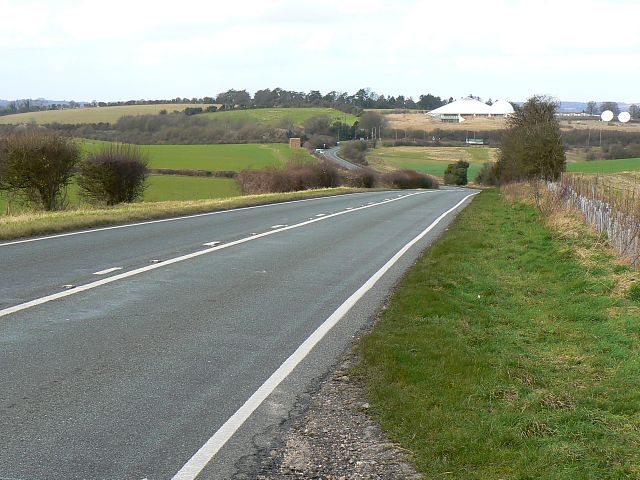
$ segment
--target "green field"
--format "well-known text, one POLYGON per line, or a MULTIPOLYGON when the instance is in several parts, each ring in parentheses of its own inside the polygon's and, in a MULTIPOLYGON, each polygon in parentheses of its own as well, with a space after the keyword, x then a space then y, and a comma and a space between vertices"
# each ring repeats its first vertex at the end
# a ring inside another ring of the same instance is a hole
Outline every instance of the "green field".
MULTIPOLYGON (((150 161, 149 168, 168 169, 220 171, 234 171, 238 172, 245 169, 260 169, 273 166, 277 167, 282 165, 287 160, 295 160, 310 161, 314 159, 305 149, 291 149, 285 144, 215 144, 211 145, 141 145, 142 150, 149 154, 150 161)), ((86 140, 84 142, 86 152, 94 152, 99 150, 106 142, 86 140)))
MULTIPOLYGON (((142 202, 197 200, 204 199, 219 199, 242 195, 237 183, 234 179, 165 175, 151 175, 142 202)), ((74 207, 81 206, 86 204, 85 200, 80 196, 78 186, 73 182, 69 187, 68 194, 69 206, 74 207)), ((5 215, 7 211, 7 198, 0 194, 0 215, 5 215)), ((20 206, 12 205, 12 214, 22 210, 20 206)))
POLYGON ((636 171, 640 170, 640 158, 631 158, 629 159, 603 160, 586 161, 571 163, 567 163, 567 172, 586 173, 617 173, 627 171, 636 171))
POLYGON ((157 114, 162 110, 166 110, 171 113, 175 110, 182 111, 188 107, 199 107, 206 108, 208 105, 198 104, 159 104, 157 105, 137 105, 105 107, 95 107, 23 113, 11 115, 0 116, 0 124, 16 124, 27 123, 46 124, 56 122, 66 124, 107 123, 114 123, 123 116, 130 115, 136 115, 157 114))
POLYGON ((627 288, 634 273, 602 247, 603 239, 590 234, 587 225, 566 227, 561 231, 550 231, 533 206, 507 203, 498 190, 483 191, 399 284, 371 333, 361 344, 362 362, 357 371, 367 384, 370 409, 393 441, 410 451, 418 469, 429 479, 489 480, 500 479, 640 479, 640 287, 627 288))
POLYGON ((469 161, 468 177, 471 182, 484 162, 494 161, 495 150, 487 147, 379 147, 369 151, 367 159, 371 166, 379 170, 400 169, 409 169, 439 177, 443 176, 448 164, 461 160, 469 161))
MULTIPOLYGON (((141 146, 150 156, 150 168, 182 170, 231 171, 239 172, 245 169, 256 169, 281 166, 287 160, 313 161, 314 157, 303 149, 291 149, 285 144, 219 144, 214 145, 151 145, 141 146)), ((175 175, 151 175, 149 181, 149 185, 142 201, 147 202, 225 198, 241 194, 235 179, 181 176, 175 175)), ((71 183, 68 194, 70 206, 78 206, 84 203, 78 192, 77 186, 71 183)), ((97 151, 108 142, 82 140, 83 150, 88 153, 97 151)), ((7 198, 0 194, 0 216, 7 213, 7 198)), ((12 204, 11 209, 13 213, 22 209, 12 204)))
POLYGON ((351 125, 358 119, 353 115, 344 113, 331 108, 319 108, 311 107, 309 108, 274 108, 252 109, 224 111, 204 114, 213 119, 251 119, 261 123, 273 125, 279 125, 289 123, 295 126, 302 126, 306 120, 312 117, 322 115, 330 117, 334 121, 346 122, 351 125))

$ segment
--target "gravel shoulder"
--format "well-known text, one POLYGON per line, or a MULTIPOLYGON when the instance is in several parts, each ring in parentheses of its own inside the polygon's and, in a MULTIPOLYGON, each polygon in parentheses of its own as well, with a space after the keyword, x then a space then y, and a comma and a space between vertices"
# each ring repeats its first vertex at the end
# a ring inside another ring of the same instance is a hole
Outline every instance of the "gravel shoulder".
POLYGON ((282 428, 282 444, 266 453, 256 478, 260 480, 311 479, 383 479, 414 480, 424 478, 412 467, 410 454, 390 441, 369 414, 364 385, 360 379, 351 375, 351 369, 359 359, 351 351, 306 400, 307 406, 299 409, 282 428))

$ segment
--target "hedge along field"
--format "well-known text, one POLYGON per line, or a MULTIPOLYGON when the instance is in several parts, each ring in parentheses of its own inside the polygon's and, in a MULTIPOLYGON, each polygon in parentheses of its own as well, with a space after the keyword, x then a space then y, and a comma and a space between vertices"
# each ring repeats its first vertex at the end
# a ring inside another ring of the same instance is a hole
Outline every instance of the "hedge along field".
POLYGON ((404 146, 400 147, 381 147, 368 151, 367 160, 371 166, 379 170, 402 169, 410 169, 439 177, 443 176, 448 164, 461 160, 469 162, 468 176, 469 182, 473 180, 483 163, 495 161, 496 149, 491 149, 487 147, 415 147, 404 146))
POLYGON ((640 170, 640 158, 631 158, 629 159, 599 160, 587 161, 571 163, 567 163, 567 172, 584 173, 616 173, 628 171, 636 171, 640 170))
MULTIPOLYGON (((242 195, 237 183, 234 179, 222 178, 195 177, 171 175, 150 175, 148 181, 148 185, 141 202, 177 201, 190 200, 219 199, 242 195)), ((78 186, 74 181, 68 188, 68 199, 70 207, 78 207, 86 205, 86 201, 82 197, 78 186)), ((0 216, 10 213, 18 213, 25 208, 15 204, 10 205, 10 212, 8 212, 8 201, 5 195, 0 194, 0 216)))
MULTIPOLYGON (((285 161, 297 159, 304 161, 311 161, 315 158, 304 149, 291 149, 285 144, 213 144, 211 145, 144 145, 140 147, 149 154, 150 162, 149 167, 161 169, 200 170, 215 171, 233 171, 238 172, 248 168, 257 169, 282 166, 285 161)), ((84 148, 87 153, 98 151, 107 142, 93 141, 84 141, 84 148)))
POLYGON ((334 121, 338 121, 345 122, 351 125, 357 120, 356 116, 344 113, 332 108, 320 108, 311 107, 307 108, 271 108, 249 109, 222 111, 204 114, 210 118, 217 119, 252 119, 258 122, 266 124, 276 125, 284 121, 289 121, 295 126, 302 126, 306 120, 312 117, 324 115, 329 117, 334 121))
POLYGON ((0 124, 14 124, 29 123, 46 124, 56 122, 66 124, 114 123, 123 116, 130 115, 137 115, 158 114, 162 110, 167 110, 167 112, 182 111, 188 107, 196 107, 205 108, 209 105, 197 104, 157 104, 155 105, 129 105, 106 107, 95 107, 22 113, 12 115, 0 116, 0 124))

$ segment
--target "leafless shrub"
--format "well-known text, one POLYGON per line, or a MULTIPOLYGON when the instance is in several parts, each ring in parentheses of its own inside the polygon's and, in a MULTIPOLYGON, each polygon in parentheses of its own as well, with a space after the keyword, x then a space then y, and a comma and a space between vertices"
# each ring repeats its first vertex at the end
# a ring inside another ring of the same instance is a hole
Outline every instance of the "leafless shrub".
POLYGON ((392 188, 405 189, 420 188, 435 189, 439 188, 438 182, 434 177, 411 170, 397 170, 383 174, 380 179, 381 184, 392 188))
POLYGON ((347 186, 358 188, 373 188, 378 182, 378 174, 372 170, 368 168, 362 168, 357 170, 352 171, 345 175, 344 184, 347 186))
POLYGON ((271 168, 260 170, 244 170, 238 175, 237 179, 243 192, 247 194, 253 194, 286 192, 320 188, 338 187, 341 183, 340 176, 336 168, 326 162, 290 162, 283 169, 271 168))

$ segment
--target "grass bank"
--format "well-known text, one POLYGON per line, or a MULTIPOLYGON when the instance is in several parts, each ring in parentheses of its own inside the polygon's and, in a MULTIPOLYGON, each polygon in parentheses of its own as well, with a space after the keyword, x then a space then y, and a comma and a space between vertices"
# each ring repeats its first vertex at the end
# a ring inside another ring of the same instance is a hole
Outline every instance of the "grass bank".
POLYGON ((417 264, 399 286, 373 332, 362 341, 360 348, 363 359, 359 372, 367 382, 372 410, 392 439, 413 452, 417 466, 429 478, 484 479, 574 479, 640 478, 640 305, 624 297, 623 283, 636 275, 596 245, 603 240, 573 226, 561 234, 546 227, 532 206, 504 201, 500 193, 490 190, 482 192, 462 213, 452 228, 417 264))
POLYGON ((8 216, 0 216, 0 241, 24 237, 65 232, 69 231, 148 220, 223 210, 303 199, 369 191, 364 189, 346 188, 333 188, 284 193, 242 196, 222 199, 199 200, 191 201, 149 202, 120 205, 109 208, 80 208, 68 211, 27 213, 8 216))

